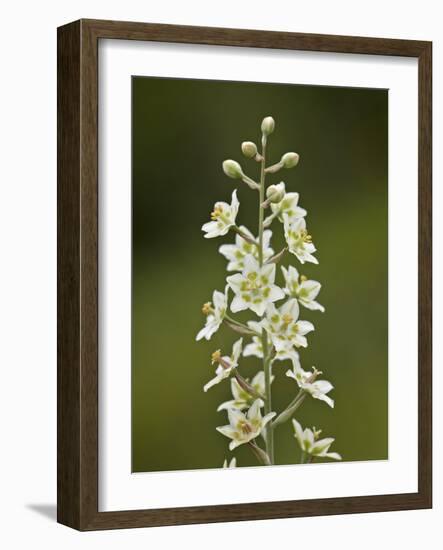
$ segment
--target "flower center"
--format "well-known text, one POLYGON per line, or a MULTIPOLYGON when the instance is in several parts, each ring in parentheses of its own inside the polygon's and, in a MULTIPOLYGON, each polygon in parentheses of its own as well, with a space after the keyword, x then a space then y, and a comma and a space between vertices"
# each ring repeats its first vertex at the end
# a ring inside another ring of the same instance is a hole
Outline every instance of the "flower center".
POLYGON ((212 220, 216 220, 223 215, 223 207, 219 205, 215 205, 214 210, 211 214, 211 218, 212 220))
POLYGON ((238 427, 244 434, 250 434, 252 431, 252 427, 250 423, 245 420, 239 422, 238 427))
POLYGON ((308 243, 312 243, 312 236, 308 234, 307 230, 306 229, 302 229, 300 232, 300 238, 303 242, 308 243))
POLYGON ((293 317, 289 314, 287 313, 282 316, 282 320, 284 325, 288 325, 293 321, 293 317))
POLYGON ((206 302, 208 303, 203 304, 202 309, 202 313, 206 315, 208 315, 214 311, 212 307, 212 303, 210 302, 206 302))

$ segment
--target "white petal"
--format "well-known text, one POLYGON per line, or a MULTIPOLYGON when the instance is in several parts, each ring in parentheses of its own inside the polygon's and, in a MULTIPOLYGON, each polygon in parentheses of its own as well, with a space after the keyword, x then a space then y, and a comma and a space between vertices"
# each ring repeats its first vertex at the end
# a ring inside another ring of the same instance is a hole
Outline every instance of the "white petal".
POLYGON ((241 354, 242 350, 242 348, 243 338, 241 338, 235 342, 233 346, 233 351, 231 356, 233 364, 238 364, 238 360, 241 354))
POLYGON ((266 426, 267 423, 275 417, 277 413, 275 412, 271 412, 267 414, 263 417, 262 423, 263 427, 266 426))
POLYGON ((243 350, 243 355, 244 357, 255 356, 259 358, 263 358, 263 353, 258 343, 254 342, 247 344, 243 350))
POLYGON ((260 317, 263 315, 266 309, 267 303, 264 299, 259 303, 255 303, 251 302, 247 304, 247 307, 253 311, 260 317))
POLYGON ((334 400, 332 399, 328 396, 324 394, 312 394, 313 397, 319 400, 321 400, 325 402, 332 408, 334 408, 334 400))
POLYGON ((207 233, 203 236, 206 238, 212 238, 216 237, 220 235, 220 229, 218 225, 218 222, 214 221, 213 221, 205 223, 202 227, 202 230, 207 233))
POLYGON ((317 391, 321 393, 327 393, 333 389, 333 385, 328 381, 324 380, 319 380, 311 384, 316 392, 317 391))
POLYGON ((231 426, 236 427, 239 422, 245 422, 246 418, 244 414, 240 411, 236 409, 229 409, 228 411, 228 415, 229 421, 231 426))
POLYGON ((233 427, 229 425, 225 425, 225 426, 216 427, 217 432, 218 431, 227 437, 231 438, 231 439, 235 436, 236 432, 236 431, 233 427))
POLYGON ((274 302, 284 298, 285 294, 282 289, 275 285, 271 285, 270 288, 270 292, 268 298, 269 302, 274 302))
POLYGON ((240 288, 242 283, 244 280, 243 274, 237 273, 236 274, 229 276, 226 280, 228 284, 232 289, 236 293, 240 292, 240 288))
POLYGON ((299 302, 306 308, 313 311, 318 310, 325 313, 325 309, 322 305, 315 301, 307 301, 303 299, 299 299, 299 302))
POLYGON ((315 441, 312 447, 312 454, 315 455, 322 456, 322 454, 326 453, 331 445, 334 441, 334 438, 326 438, 319 440, 315 441))
POLYGON ((243 273, 244 276, 248 276, 246 275, 251 272, 256 272, 257 274, 260 270, 258 262, 252 255, 247 255, 244 260, 244 265, 245 265, 243 273))
POLYGON ((299 316, 299 307, 298 303, 296 299, 291 299, 289 300, 283 304, 279 310, 281 315, 289 314, 295 322, 298 318, 299 316))
POLYGON ((213 293, 213 301, 215 308, 219 309, 226 308, 226 296, 222 292, 215 290, 213 293))
POLYGON ((265 249, 269 248, 270 243, 272 235, 272 231, 268 229, 263 232, 263 248, 265 249))
POLYGON ((336 460, 342 460, 342 459, 341 455, 335 452, 330 452, 332 453, 327 453, 323 456, 329 458, 336 460))
POLYGON ((260 399, 256 399, 248 411, 247 416, 249 420, 257 420, 261 419, 260 403, 260 399))
POLYGON ((235 221, 239 208, 240 203, 239 202, 237 196, 237 190, 235 189, 232 194, 231 206, 233 219, 235 221))
POLYGON ((292 421, 294 428, 295 432, 295 436, 299 443, 303 451, 304 449, 304 442, 303 431, 302 427, 298 421, 296 419, 292 419, 292 421))
POLYGON ((237 260, 236 253, 238 249, 235 245, 229 244, 224 244, 219 247, 219 252, 227 259, 232 261, 236 261, 237 260))
POLYGON ((247 322, 248 327, 260 334, 262 333, 262 322, 254 321, 253 322, 252 320, 247 322))
POLYGON ((312 280, 308 280, 302 282, 300 286, 300 290, 303 291, 303 299, 309 301, 314 300, 318 295, 321 289, 321 284, 317 281, 312 280))
POLYGON ((298 334, 299 334, 303 336, 308 333, 315 330, 315 329, 314 325, 310 322, 301 320, 296 323, 298 328, 298 334))
POLYGON ((236 313, 237 312, 245 310, 249 307, 249 304, 242 299, 240 295, 236 295, 232 301, 230 307, 232 312, 236 313))
POLYGON ((207 383, 203 388, 204 392, 207 392, 208 390, 209 389, 215 385, 221 382, 223 378, 216 376, 207 383))
POLYGON ((232 440, 229 445, 229 449, 232 451, 239 446, 247 442, 246 438, 245 440, 232 440))
POLYGON ((267 277, 268 279, 269 284, 273 284, 275 279, 276 264, 275 263, 271 263, 271 264, 264 265, 261 269, 260 274, 263 276, 267 277))

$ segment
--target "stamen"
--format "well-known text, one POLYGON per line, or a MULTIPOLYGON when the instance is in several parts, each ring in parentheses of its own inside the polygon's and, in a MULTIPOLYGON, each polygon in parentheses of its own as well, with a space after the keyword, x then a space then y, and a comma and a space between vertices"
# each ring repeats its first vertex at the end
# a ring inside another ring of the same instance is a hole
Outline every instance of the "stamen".
POLYGON ((252 432, 252 428, 250 424, 246 421, 241 421, 239 425, 240 430, 244 433, 246 434, 250 434, 252 432))
POLYGON ((286 325, 288 325, 293 321, 293 317, 289 314, 287 313, 282 316, 283 323, 286 325))
POLYGON ((221 206, 215 205, 214 210, 211 214, 211 219, 215 221, 216 220, 223 214, 223 209, 221 206))

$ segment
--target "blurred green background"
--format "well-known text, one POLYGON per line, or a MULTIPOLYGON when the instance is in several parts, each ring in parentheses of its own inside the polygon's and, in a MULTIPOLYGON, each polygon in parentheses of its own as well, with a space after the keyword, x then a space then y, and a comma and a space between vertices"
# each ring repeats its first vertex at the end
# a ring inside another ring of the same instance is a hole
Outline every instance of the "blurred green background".
MULTIPOLYGON (((323 435, 337 438, 332 449, 341 453, 345 461, 384 459, 388 458, 388 239, 388 91, 380 90, 254 83, 133 77, 133 242, 132 463, 134 472, 221 467, 225 457, 229 459, 228 440, 214 429, 227 423, 226 412, 216 412, 217 405, 230 398, 230 384, 225 381, 204 394, 201 387, 215 374, 209 356, 218 347, 229 353, 237 335, 222 327, 210 341, 195 342, 195 336, 204 323, 200 305, 211 299, 213 289, 224 289, 226 261, 217 251, 222 242, 232 242, 233 236, 204 240, 201 230, 217 200, 230 200, 232 190, 237 187, 241 208, 237 221, 257 232, 257 195, 243 184, 224 176, 220 165, 225 158, 239 159, 248 175, 258 178, 258 163, 241 159, 240 144, 244 139, 259 142, 262 117, 272 115, 277 124, 268 146, 269 163, 276 162, 285 151, 298 151, 301 160, 297 168, 268 177, 268 184, 285 180, 287 190, 300 192, 300 204, 308 211, 308 227, 318 251, 319 265, 300 265, 294 256, 285 258, 309 277, 323 282, 318 301, 326 307, 326 314, 301 308, 301 318, 313 321, 317 330, 308 337, 309 347, 301 352, 302 366, 308 371, 313 364, 336 386, 331 394, 336 403, 334 411, 318 400, 307 399, 296 416, 303 426, 323 428, 323 435)), ((295 382, 283 375, 291 363, 278 361, 274 368, 273 409, 282 410, 296 393, 295 382)), ((289 422, 276 430, 276 462, 283 465, 298 462, 300 454, 289 422)), ((249 449, 243 446, 234 451, 239 466, 257 465, 249 449)), ((245 377, 253 377, 260 363, 256 357, 241 361, 240 369, 245 377)), ((284 242, 280 224, 274 224, 274 250, 279 250, 284 242)))

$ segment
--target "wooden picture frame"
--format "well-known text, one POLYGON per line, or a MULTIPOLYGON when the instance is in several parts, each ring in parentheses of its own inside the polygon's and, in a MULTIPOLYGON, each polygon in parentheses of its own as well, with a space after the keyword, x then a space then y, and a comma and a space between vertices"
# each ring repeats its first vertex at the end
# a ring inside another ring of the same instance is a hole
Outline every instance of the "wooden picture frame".
POLYGON ((427 508, 432 507, 432 383, 431 362, 432 286, 431 209, 432 199, 431 176, 432 109, 431 104, 432 85, 431 81, 432 47, 431 42, 307 34, 91 20, 80 20, 58 28, 58 522, 80 530, 91 530, 294 517, 427 508), (419 75, 419 166, 418 170, 419 216, 419 279, 418 474, 418 492, 414 493, 306 500, 108 512, 98 512, 98 184, 98 43, 100 39, 116 39, 328 52, 413 57, 418 59, 419 75))

